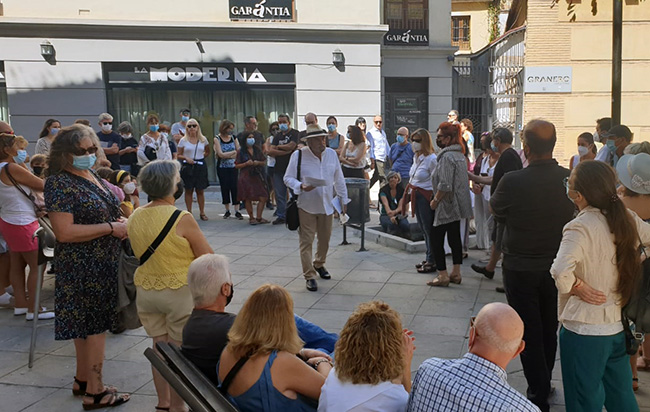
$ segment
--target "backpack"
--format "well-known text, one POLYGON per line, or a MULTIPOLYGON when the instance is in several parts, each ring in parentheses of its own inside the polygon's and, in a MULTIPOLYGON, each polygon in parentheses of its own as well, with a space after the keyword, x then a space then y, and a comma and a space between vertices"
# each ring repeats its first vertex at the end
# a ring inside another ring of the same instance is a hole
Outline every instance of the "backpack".
POLYGON ((650 333, 650 258, 642 242, 639 250, 646 257, 642 264, 641 278, 635 293, 630 300, 622 309, 622 315, 621 319, 623 324, 626 337, 626 349, 628 354, 632 355, 637 353, 639 346, 643 339, 645 333, 650 333), (633 328, 629 325, 633 323, 633 328))

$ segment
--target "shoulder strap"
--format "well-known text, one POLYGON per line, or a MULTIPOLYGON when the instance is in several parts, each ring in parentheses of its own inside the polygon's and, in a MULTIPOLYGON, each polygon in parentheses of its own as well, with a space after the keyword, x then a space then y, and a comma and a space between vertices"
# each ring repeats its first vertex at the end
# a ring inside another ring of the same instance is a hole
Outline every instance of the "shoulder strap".
POLYGON ((176 221, 178 217, 181 213, 182 210, 176 209, 170 217, 162 230, 155 240, 151 244, 140 258, 140 265, 143 265, 151 256, 166 237, 176 221))
POLYGON ((233 366, 220 386, 219 391, 225 396, 227 396, 227 392, 230 385, 237 374, 244 365, 251 357, 247 355, 238 360, 236 364, 233 366))
POLYGON ((301 165, 302 155, 302 151, 303 150, 299 149, 298 161, 297 170, 297 180, 300 181, 301 179, 301 165))
POLYGON ((7 175, 7 176, 14 186, 26 197, 34 204, 34 200, 33 195, 28 194, 23 188, 20 184, 18 184, 11 174, 9 170, 9 167, 10 163, 8 163, 3 167, 7 175))

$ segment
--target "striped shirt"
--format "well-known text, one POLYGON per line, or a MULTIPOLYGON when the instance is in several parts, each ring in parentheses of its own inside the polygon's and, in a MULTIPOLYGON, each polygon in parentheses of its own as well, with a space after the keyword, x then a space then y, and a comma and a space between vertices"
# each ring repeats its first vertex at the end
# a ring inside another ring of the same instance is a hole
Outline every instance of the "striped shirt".
POLYGON ((436 208, 433 226, 439 226, 463 219, 471 218, 473 215, 469 185, 469 180, 467 170, 467 162, 460 145, 452 145, 443 149, 437 156, 437 164, 432 177, 432 183, 434 194, 438 191, 446 192, 446 194, 436 208))
POLYGON ((508 384, 506 371, 497 365, 483 358, 468 352, 463 358, 450 360, 434 358, 430 358, 422 363, 414 379, 408 405, 407 412, 540 412, 539 408, 532 403, 508 384))

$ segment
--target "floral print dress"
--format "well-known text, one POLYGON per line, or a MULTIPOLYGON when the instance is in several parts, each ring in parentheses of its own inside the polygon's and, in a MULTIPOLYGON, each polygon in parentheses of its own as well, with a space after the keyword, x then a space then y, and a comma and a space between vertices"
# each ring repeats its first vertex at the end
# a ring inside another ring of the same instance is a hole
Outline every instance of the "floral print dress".
MULTIPOLYGON (((108 235, 85 242, 71 243, 56 242, 52 269, 55 274, 55 340, 83 339, 89 336, 99 334, 111 329, 116 319, 116 310, 118 295, 118 267, 121 241, 113 236, 108 235)), ((44 191, 46 207, 49 212, 72 213, 75 224, 98 224, 116 221, 120 216, 119 202, 98 176, 94 175, 103 187, 103 190, 84 178, 65 172, 47 178, 44 191)))

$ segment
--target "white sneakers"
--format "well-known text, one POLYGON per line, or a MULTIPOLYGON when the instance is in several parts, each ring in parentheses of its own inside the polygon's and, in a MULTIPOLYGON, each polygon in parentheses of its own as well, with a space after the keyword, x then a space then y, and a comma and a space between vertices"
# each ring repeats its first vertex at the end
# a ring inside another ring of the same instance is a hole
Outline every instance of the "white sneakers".
MULTIPOLYGON (((32 312, 28 312, 28 308, 14 308, 14 316, 18 316, 25 315, 27 321, 31 321, 34 319, 34 315, 32 312)), ((49 311, 44 307, 42 307, 38 315, 38 320, 46 320, 55 318, 55 314, 53 311, 49 311)))
POLYGON ((4 294, 0 295, 0 307, 10 308, 13 307, 14 301, 14 299, 9 293, 5 292, 4 294))

